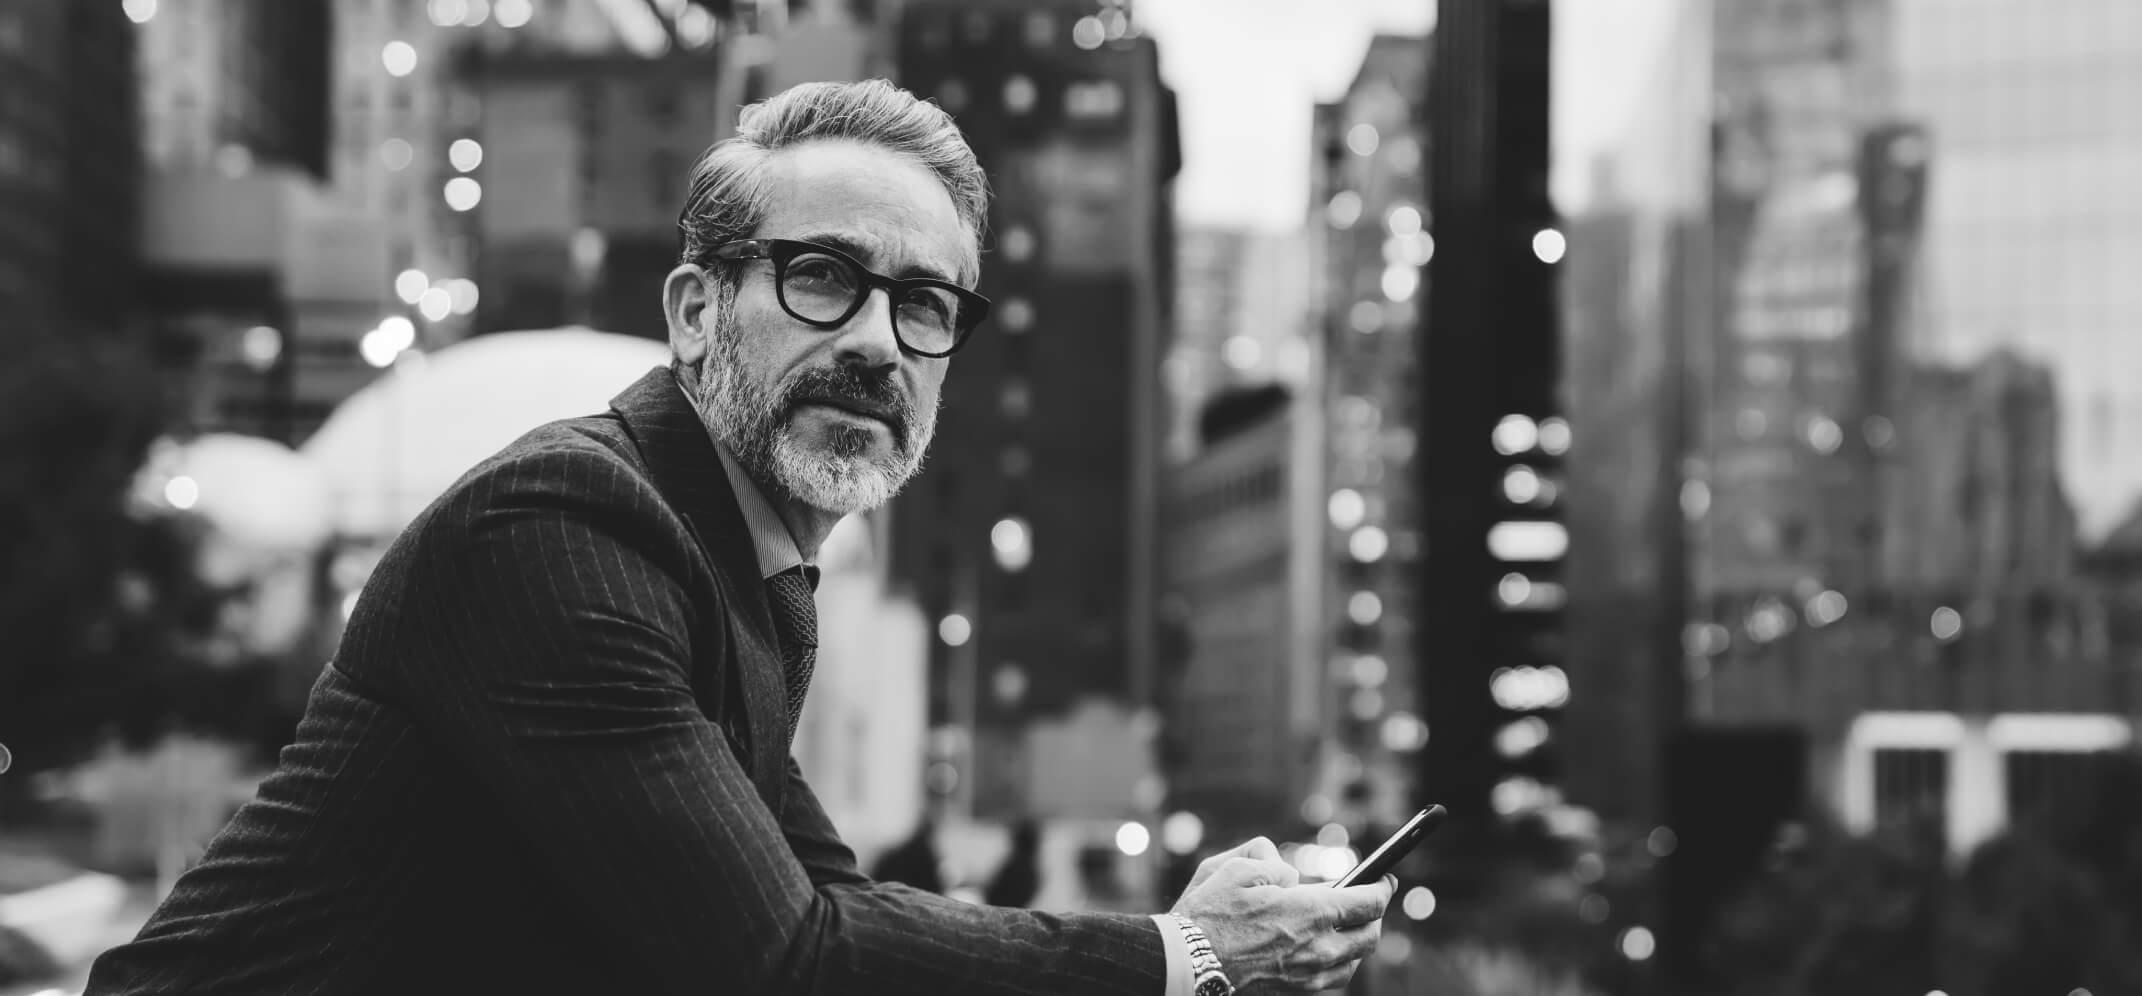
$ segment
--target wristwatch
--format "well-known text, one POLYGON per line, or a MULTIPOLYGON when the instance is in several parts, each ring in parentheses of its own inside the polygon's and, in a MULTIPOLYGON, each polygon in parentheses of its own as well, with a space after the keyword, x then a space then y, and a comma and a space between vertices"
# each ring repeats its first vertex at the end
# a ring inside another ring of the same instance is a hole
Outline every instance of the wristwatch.
POLYGON ((1188 947, 1193 975, 1193 996, 1233 996, 1235 989, 1223 971, 1220 961, 1209 940, 1195 922, 1182 914, 1168 914, 1181 930, 1188 947))

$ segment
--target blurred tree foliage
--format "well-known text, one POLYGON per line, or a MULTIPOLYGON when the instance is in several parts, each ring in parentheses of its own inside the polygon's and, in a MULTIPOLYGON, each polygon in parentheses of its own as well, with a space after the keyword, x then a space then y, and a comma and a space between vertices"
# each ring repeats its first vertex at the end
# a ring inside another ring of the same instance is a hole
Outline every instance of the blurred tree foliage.
POLYGON ((67 729, 89 703, 125 690, 128 657, 140 648, 125 646, 119 580, 128 566, 166 554, 126 514, 126 497, 134 474, 159 426, 158 393, 145 356, 122 340, 54 333, 11 334, 7 361, 0 370, 0 739, 9 742, 25 772, 52 766, 84 731, 67 729))
POLYGON ((1955 996, 1997 996, 2033 992, 2060 994, 2082 989, 2098 994, 2142 992, 2142 827, 2142 758, 2106 754, 2084 779, 2044 809, 2021 817, 2009 833, 1985 844, 1959 865, 1945 861, 1940 835, 1929 825, 1877 837, 1853 837, 1834 828, 1820 828, 1778 849, 1765 873, 1720 917, 1706 950, 1718 992, 1752 996, 1848 996, 1941 990, 1955 996))

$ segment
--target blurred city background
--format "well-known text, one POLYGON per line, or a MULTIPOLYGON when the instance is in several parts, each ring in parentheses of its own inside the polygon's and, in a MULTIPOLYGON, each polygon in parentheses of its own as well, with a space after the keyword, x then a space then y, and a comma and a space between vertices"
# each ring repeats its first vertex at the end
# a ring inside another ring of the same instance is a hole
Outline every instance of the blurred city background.
POLYGON ((1382 944, 1353 991, 1380 994, 2142 994, 2142 267, 2142 5, 2129 0, 391 0, 0 0, 0 744, 0 993, 77 987, 87 957, 127 936, 272 764, 378 552, 448 481, 536 423, 595 411, 667 352, 658 301, 689 164, 750 102, 801 80, 889 77, 955 114, 997 191, 981 286, 997 313, 954 364, 929 468, 891 508, 843 525, 825 551, 819 669, 796 751, 866 868, 970 900, 1061 909, 1163 910, 1204 854, 1263 833, 1309 878, 1332 878, 1421 804, 1443 802, 1456 820, 1408 859, 1382 944))

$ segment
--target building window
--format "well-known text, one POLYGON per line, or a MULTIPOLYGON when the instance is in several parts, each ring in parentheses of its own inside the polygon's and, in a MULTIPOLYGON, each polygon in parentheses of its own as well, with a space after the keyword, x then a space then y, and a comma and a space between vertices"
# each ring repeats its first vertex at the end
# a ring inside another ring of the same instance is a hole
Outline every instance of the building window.
POLYGON ((575 89, 576 110, 583 131, 592 133, 600 130, 602 115, 602 92, 600 83, 590 80, 581 80, 575 89))
POLYGON ((1005 108, 1012 116, 1024 116, 1033 110, 1039 98, 1039 91, 1034 81, 1026 75, 1015 73, 1006 79, 1002 91, 1002 100, 1005 108))
POLYGON ((916 26, 916 42, 923 51, 932 52, 940 51, 950 44, 950 30, 944 14, 940 11, 919 11, 909 16, 916 26))
POLYGON ((980 46, 989 42, 994 26, 992 13, 982 10, 969 10, 962 19, 963 41, 969 46, 980 46))
POLYGON ((1103 79, 1069 84, 1064 95, 1066 115, 1073 120, 1107 120, 1120 116, 1124 110, 1125 99, 1122 87, 1113 80, 1103 79))
POLYGON ((961 79, 954 77, 945 80, 939 84, 936 90, 936 100, 944 110, 955 115, 964 111, 968 105, 970 96, 967 86, 961 79))
POLYGON ((2109 789, 2120 756, 2116 753, 2101 751, 2011 750, 2003 754, 2007 808, 2011 823, 2028 823, 2072 808, 2080 801, 2109 789))
POLYGON ((1004 449, 1000 456, 1000 469, 1005 477, 1014 479, 1023 478, 1030 470, 1031 460, 1027 451, 1023 446, 1013 445, 1004 449))
POLYGON ((1032 326, 1035 316, 1034 308, 1029 300, 1022 296, 1014 295, 1006 297, 999 311, 996 322, 1007 333, 1019 334, 1028 331, 1032 326))
POLYGON ((1949 757, 1946 748, 1880 748, 1873 751, 1875 820, 1877 826, 1898 828, 1939 827, 1945 825, 1949 757))
POLYGON ((1046 49, 1053 45, 1059 32, 1059 25, 1054 15, 1044 11, 1037 11, 1028 14, 1025 21, 1025 42, 1028 47, 1038 49, 1046 49))

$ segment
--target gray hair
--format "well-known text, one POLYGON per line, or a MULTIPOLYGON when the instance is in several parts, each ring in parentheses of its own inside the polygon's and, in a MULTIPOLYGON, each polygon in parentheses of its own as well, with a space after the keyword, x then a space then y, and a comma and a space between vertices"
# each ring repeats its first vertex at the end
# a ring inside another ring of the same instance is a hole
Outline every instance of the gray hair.
POLYGON ((772 152, 815 139, 846 139, 872 143, 912 158, 941 180, 970 236, 974 251, 961 261, 960 281, 971 285, 978 275, 980 245, 986 228, 989 194, 986 175, 950 115, 884 79, 851 83, 816 82, 798 85, 742 109, 736 135, 713 145, 693 165, 688 196, 680 216, 680 263, 707 264, 711 251, 725 243, 752 237, 769 210, 765 167, 772 152))

